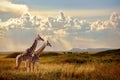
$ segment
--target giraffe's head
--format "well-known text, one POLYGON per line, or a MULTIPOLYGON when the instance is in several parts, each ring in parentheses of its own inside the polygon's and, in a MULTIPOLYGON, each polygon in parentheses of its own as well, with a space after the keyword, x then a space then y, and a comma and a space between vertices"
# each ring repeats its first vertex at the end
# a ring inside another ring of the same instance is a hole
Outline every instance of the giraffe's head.
POLYGON ((39 40, 45 41, 44 40, 39 34, 38 34, 36 39, 39 40))
POLYGON ((53 47, 52 46, 47 39, 47 46, 53 47))

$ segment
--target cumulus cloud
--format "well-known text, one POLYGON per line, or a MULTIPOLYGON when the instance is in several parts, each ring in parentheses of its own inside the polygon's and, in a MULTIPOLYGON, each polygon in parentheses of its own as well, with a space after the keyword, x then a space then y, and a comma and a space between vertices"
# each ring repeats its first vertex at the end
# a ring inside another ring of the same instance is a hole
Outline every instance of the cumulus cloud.
MULTIPOLYGON (((20 16, 21 17, 15 18, 11 18, 6 21, 4 21, 0 20, 0 37, 2 38, 6 35, 12 42, 12 44, 15 44, 21 47, 21 44, 27 44, 28 46, 33 43, 31 43, 35 35, 39 33, 45 38, 49 40, 53 45, 55 50, 59 49, 56 47, 60 46, 59 50, 67 50, 73 47, 80 46, 80 45, 85 46, 89 45, 89 47, 92 46, 92 47, 96 45, 94 44, 98 44, 100 47, 101 45, 99 41, 95 41, 98 40, 98 39, 95 38, 99 36, 103 36, 101 40, 103 40, 104 36, 103 35, 102 33, 105 33, 105 30, 110 30, 109 33, 114 29, 115 31, 117 27, 118 29, 120 25, 120 14, 115 12, 111 14, 110 18, 107 20, 101 21, 103 20, 99 20, 91 22, 86 20, 81 20, 76 18, 70 17, 72 16, 67 16, 62 12, 60 12, 59 15, 55 16, 50 16, 46 19, 43 19, 36 16, 32 16, 30 13, 25 13, 20 16), (75 42, 76 43, 71 43, 71 42, 75 42), (87 38, 88 37, 90 38, 87 38), (80 42, 82 43, 79 43, 80 42)), ((21 51, 23 49, 22 47, 21 51)), ((109 35, 105 35, 107 36, 109 35)), ((105 44, 104 46, 106 46, 105 44)))
POLYGON ((120 13, 116 12, 113 12, 110 17, 109 20, 103 21, 98 21, 92 22, 90 26, 92 28, 90 29, 94 31, 95 30, 100 31, 98 30, 110 29, 114 29, 119 27, 120 25, 120 13))
POLYGON ((104 24, 105 25, 108 23, 101 21, 97 21, 93 22, 90 26, 91 28, 91 31, 95 31, 96 30, 97 31, 102 30, 106 29, 105 28, 104 24))
POLYGON ((119 27, 120 25, 120 12, 116 13, 117 12, 113 12, 110 17, 110 21, 111 25, 115 27, 119 27))
POLYGON ((61 13, 57 16, 53 17, 48 17, 48 19, 46 20, 44 20, 36 16, 32 16, 28 13, 23 14, 20 18, 11 18, 8 20, 4 22, 0 21, 0 28, 3 29, 7 30, 10 29, 19 28, 24 29, 28 29, 37 28, 39 32, 40 31, 44 33, 48 31, 48 33, 57 35, 64 35, 71 34, 71 32, 73 33, 77 31, 78 32, 96 31, 107 29, 111 29, 119 26, 120 20, 120 15, 116 13, 112 13, 109 20, 103 21, 99 21, 101 20, 97 21, 91 22, 85 20, 81 20, 74 18, 66 16, 68 17, 66 17, 63 12, 59 12, 61 13))
POLYGON ((28 7, 26 5, 22 4, 15 4, 13 3, 9 0, 1 0, 0 7, 0 11, 3 12, 11 12, 17 14, 22 14, 27 11, 28 11, 28 7))

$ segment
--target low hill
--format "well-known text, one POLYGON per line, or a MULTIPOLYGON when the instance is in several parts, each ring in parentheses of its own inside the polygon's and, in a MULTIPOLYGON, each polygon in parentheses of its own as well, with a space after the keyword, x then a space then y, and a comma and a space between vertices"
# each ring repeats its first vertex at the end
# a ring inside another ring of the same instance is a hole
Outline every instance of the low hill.
POLYGON ((103 51, 110 50, 109 48, 89 48, 83 49, 77 48, 73 48, 69 51, 74 52, 99 52, 103 51))
POLYGON ((120 49, 115 49, 111 50, 108 50, 100 52, 99 52, 93 55, 103 56, 106 55, 120 55, 120 49))

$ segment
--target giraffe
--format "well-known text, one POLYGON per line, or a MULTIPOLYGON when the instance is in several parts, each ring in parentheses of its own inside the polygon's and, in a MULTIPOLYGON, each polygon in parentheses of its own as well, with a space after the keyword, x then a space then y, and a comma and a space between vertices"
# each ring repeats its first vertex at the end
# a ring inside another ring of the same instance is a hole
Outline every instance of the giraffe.
POLYGON ((25 61, 25 70, 27 66, 27 59, 31 57, 33 52, 34 52, 35 49, 38 43, 38 40, 40 40, 44 41, 45 40, 38 35, 40 34, 38 34, 33 43, 31 47, 26 50, 21 54, 19 54, 16 58, 16 69, 18 69, 22 61, 25 61))
POLYGON ((32 69, 34 72, 34 65, 35 67, 35 64, 38 71, 39 58, 40 54, 42 53, 46 46, 51 46, 49 47, 53 46, 49 43, 48 39, 47 41, 44 41, 44 42, 40 48, 36 51, 33 53, 31 58, 29 58, 28 63, 28 67, 30 71, 31 69, 31 63, 32 65, 32 69))

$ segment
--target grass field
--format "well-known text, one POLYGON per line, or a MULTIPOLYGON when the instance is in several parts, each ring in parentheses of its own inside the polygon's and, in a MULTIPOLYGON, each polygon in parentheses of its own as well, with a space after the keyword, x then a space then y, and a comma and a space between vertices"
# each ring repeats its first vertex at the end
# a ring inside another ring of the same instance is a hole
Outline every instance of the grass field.
POLYGON ((118 50, 113 51, 108 51, 94 54, 90 54, 68 53, 69 54, 62 52, 47 52, 40 56, 40 61, 39 59, 40 64, 39 65, 39 69, 38 71, 30 72, 26 72, 23 70, 24 64, 23 62, 19 70, 15 70, 15 58, 13 58, 17 55, 15 54, 19 54, 19 52, 10 54, 11 55, 0 55, 0 80, 120 80, 120 50, 118 50))

